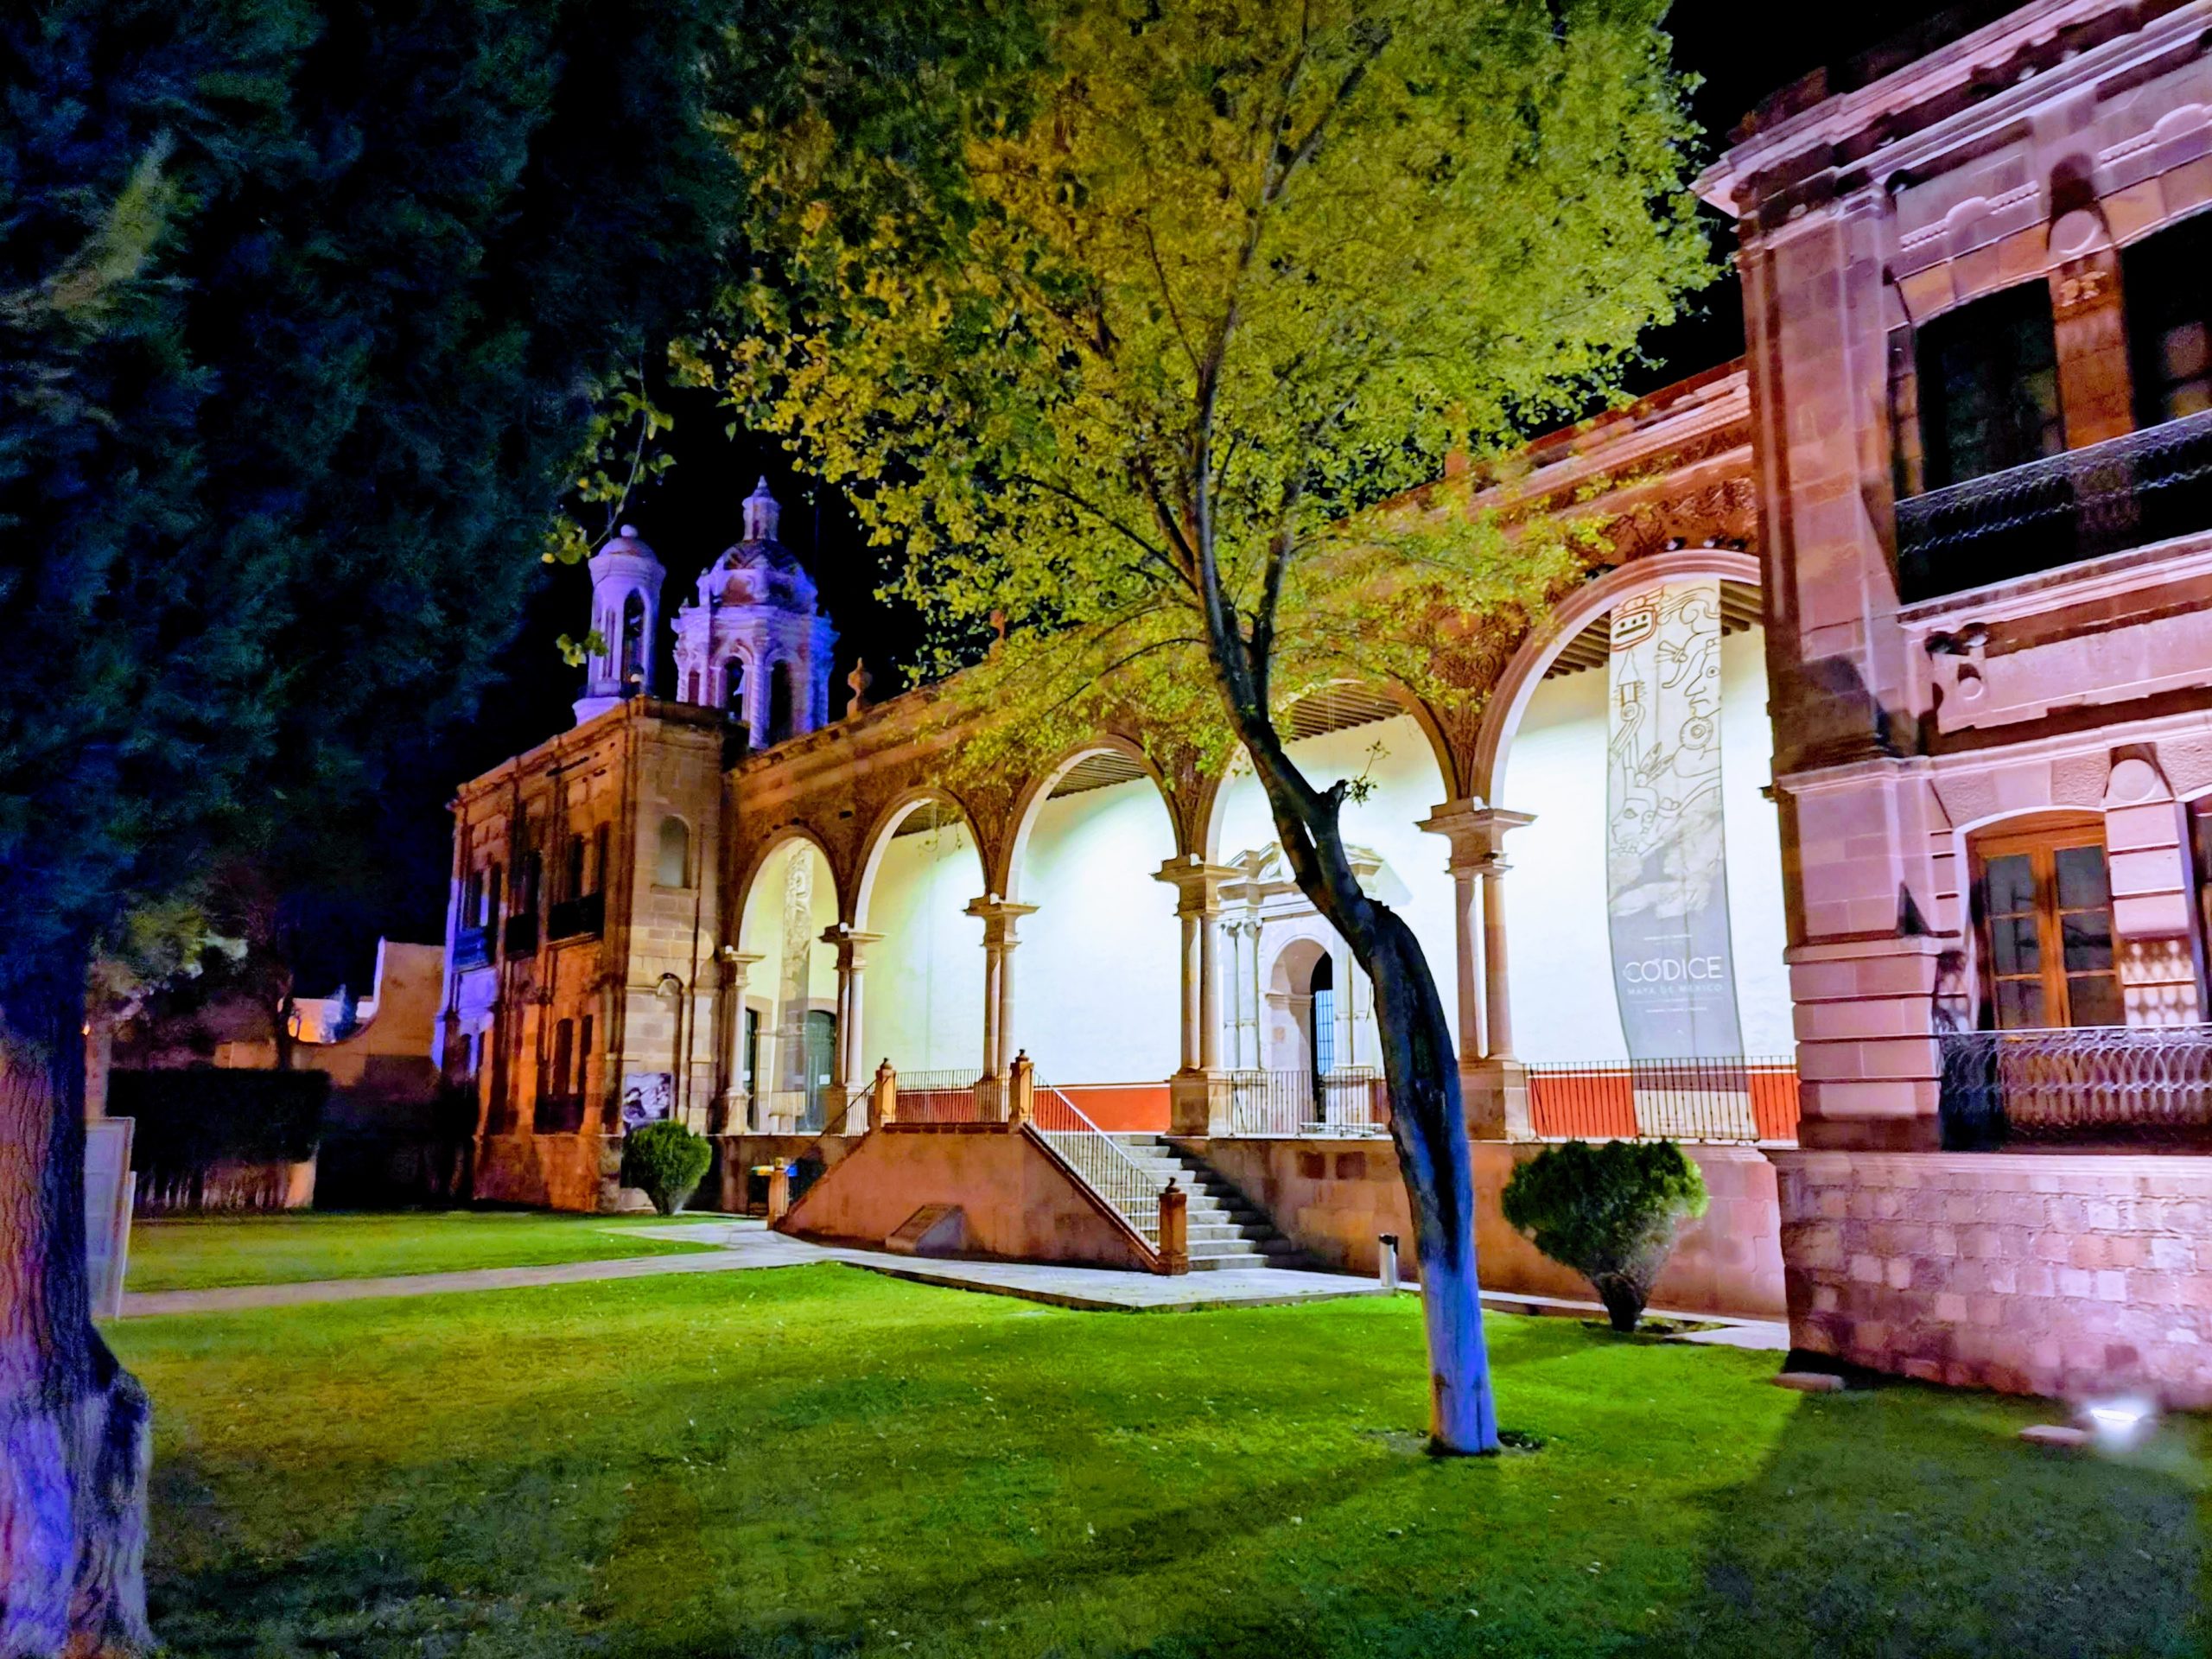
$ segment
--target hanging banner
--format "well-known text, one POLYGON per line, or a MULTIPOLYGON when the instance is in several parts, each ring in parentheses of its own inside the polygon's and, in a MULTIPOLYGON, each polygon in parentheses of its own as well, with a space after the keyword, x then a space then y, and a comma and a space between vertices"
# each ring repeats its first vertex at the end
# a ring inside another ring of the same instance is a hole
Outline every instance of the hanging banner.
POLYGON ((1721 787, 1719 582, 1711 577, 1670 584, 1617 607, 1611 615, 1608 666, 1609 723, 1607 870, 1609 917, 1617 1003, 1631 1060, 1740 1056, 1741 1044, 1731 948, 1721 787))

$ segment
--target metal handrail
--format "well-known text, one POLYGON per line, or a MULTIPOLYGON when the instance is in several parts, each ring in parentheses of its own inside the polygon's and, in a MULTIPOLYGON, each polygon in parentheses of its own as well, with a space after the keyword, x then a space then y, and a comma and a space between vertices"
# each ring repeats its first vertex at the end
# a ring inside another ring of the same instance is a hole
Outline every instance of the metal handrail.
POLYGON ((1984 1150, 2013 1141, 2157 1142, 2212 1138, 2212 1024, 2158 1027, 2096 1027, 1949 1033, 1938 1037, 1943 1068, 1938 1093, 1942 1143, 1950 1150, 1984 1150))
POLYGON ((1798 1090, 1794 1061, 1790 1058, 1719 1055, 1599 1063, 1569 1062, 1529 1063, 1524 1066, 1532 1132, 1540 1139, 1610 1139, 1730 1143, 1787 1142, 1797 1137, 1798 1090))
POLYGON ((1159 1198, 1166 1185, 1129 1156, 1127 1151, 1099 1128, 1062 1090, 1039 1084, 1033 1090, 1034 1126, 1067 1166, 1099 1198, 1110 1205, 1155 1251, 1159 1244, 1159 1198))
POLYGON ((1319 1075, 1300 1071, 1236 1071, 1230 1073, 1230 1134, 1240 1137, 1270 1138, 1327 1135, 1377 1135, 1388 1132, 1388 1107, 1382 1073, 1370 1068, 1345 1068, 1319 1075))

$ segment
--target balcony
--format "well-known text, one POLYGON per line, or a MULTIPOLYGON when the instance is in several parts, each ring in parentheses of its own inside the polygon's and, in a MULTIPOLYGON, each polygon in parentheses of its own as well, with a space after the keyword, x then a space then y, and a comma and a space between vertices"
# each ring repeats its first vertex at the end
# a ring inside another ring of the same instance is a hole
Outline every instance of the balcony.
POLYGON ((453 950, 453 966, 457 970, 486 965, 490 961, 490 942, 486 930, 481 927, 461 927, 455 931, 453 950))
POLYGON ((1368 1068, 1344 1068, 1319 1076, 1301 1071, 1236 1071, 1230 1073, 1231 1135, 1238 1136, 1265 1137, 1386 1135, 1389 1122, 1387 1092, 1382 1073, 1368 1068))
POLYGON ((2212 527, 2212 411, 2206 411, 1902 500, 1896 505, 1900 594, 1908 603, 2105 556, 2212 527))
POLYGON ((559 940, 584 937, 600 937, 603 929, 605 903, 603 893, 594 893, 550 905, 548 918, 548 938, 559 940))
POLYGON ((533 909, 508 917, 504 925, 502 953, 509 957, 535 954, 538 939, 537 918, 533 909))
POLYGON ((2006 1147, 2102 1147, 2149 1150, 2177 1146, 2201 1151, 2212 1143, 2212 1025, 2170 1027, 2105 1027, 1948 1033, 1941 1038, 1942 1065, 1939 1105, 1942 1145, 1948 1151, 1987 1151, 2006 1147))

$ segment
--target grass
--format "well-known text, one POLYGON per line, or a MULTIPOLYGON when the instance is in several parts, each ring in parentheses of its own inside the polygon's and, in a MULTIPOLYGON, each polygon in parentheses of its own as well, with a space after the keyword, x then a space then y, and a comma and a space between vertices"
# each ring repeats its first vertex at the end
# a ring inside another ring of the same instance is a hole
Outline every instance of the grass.
MULTIPOLYGON (((641 1230, 664 1220, 657 1216, 613 1217, 485 1211, 356 1214, 310 1212, 262 1217, 133 1222, 125 1286, 129 1291, 164 1291, 418 1274, 486 1268, 536 1266, 688 1251, 714 1247, 654 1237, 641 1230)), ((690 1214, 667 1219, 694 1222, 710 1218, 690 1214)))
POLYGON ((1541 1447, 1491 1460, 1431 1460, 1418 1451, 1425 1408, 1418 1311, 1411 1298, 1192 1314, 1082 1314, 822 1267, 122 1323, 113 1340, 154 1393, 158 1426, 150 1585, 156 1626, 179 1655, 952 1656, 1262 1659, 1494 1654, 1672 1656, 2177 1655, 2203 1651, 2207 1425, 2177 1421, 2126 1460, 2040 1452, 2013 1439, 2037 1405, 1904 1386, 1840 1396, 1801 1397, 1768 1386, 1773 1356, 1617 1341, 1567 1320, 1491 1319, 1503 1419, 1541 1447))

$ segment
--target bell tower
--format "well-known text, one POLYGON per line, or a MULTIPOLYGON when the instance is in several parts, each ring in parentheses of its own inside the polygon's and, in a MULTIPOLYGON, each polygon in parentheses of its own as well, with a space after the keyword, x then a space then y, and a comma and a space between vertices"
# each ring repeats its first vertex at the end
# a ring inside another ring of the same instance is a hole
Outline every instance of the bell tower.
POLYGON ((652 695, 653 646, 664 570, 652 550, 639 538, 635 527, 626 524, 588 562, 593 587, 592 629, 597 636, 597 648, 589 652, 585 694, 573 704, 581 726, 628 696, 652 695))
POLYGON ((675 620, 677 683, 673 695, 680 700, 720 709, 750 746, 771 745, 817 728, 828 720, 828 686, 836 631, 821 612, 815 584, 795 555, 777 538, 780 507, 762 478, 741 505, 743 539, 726 550, 698 579, 696 601, 683 603, 675 620))

